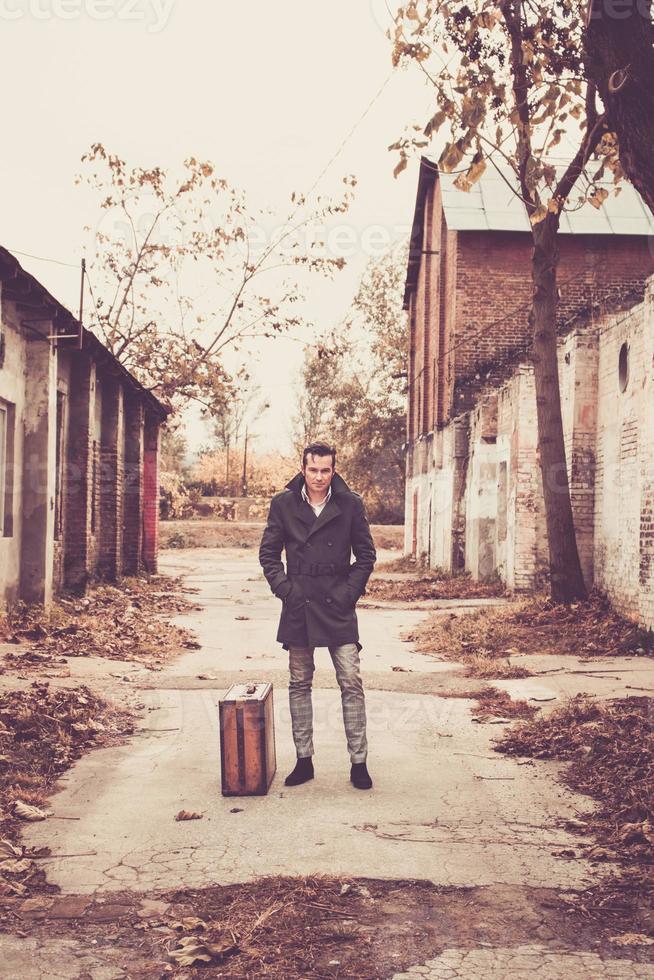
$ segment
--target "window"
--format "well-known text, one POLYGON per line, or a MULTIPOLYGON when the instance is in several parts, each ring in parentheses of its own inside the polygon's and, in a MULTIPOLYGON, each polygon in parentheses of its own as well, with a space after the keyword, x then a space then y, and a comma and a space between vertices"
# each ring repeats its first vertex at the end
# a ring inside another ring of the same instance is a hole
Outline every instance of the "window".
POLYGON ((9 537, 13 536, 13 472, 15 407, 10 403, 0 400, 0 536, 9 537))
POLYGON ((629 379, 629 347, 626 342, 621 345, 619 354, 618 373, 619 388, 620 392, 625 392, 627 388, 629 379))

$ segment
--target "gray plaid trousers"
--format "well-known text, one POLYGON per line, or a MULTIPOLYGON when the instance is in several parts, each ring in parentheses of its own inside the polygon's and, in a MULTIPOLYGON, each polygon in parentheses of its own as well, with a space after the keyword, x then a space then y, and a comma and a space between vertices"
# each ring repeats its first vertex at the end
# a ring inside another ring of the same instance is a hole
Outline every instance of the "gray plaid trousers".
MULTIPOLYGON (((360 670, 359 650, 355 643, 328 647, 336 672, 336 676, 341 692, 343 718, 349 754, 352 763, 365 762, 367 757, 366 720, 365 700, 360 670)), ((298 758, 307 757, 314 755, 313 734, 312 682, 314 670, 314 648, 290 646, 289 651, 289 700, 293 737, 298 758)))

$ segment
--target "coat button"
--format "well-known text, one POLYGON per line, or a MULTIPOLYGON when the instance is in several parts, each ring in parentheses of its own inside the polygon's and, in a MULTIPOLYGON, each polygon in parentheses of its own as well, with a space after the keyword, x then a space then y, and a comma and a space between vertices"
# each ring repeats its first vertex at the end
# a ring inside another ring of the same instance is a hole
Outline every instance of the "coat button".
POLYGON ((307 598, 306 600, 306 604, 310 604, 310 599, 307 598))
POLYGON ((328 541, 327 544, 330 548, 333 544, 333 542, 332 541, 328 541))
POLYGON ((327 597, 326 600, 327 604, 331 604, 332 603, 332 599, 331 597, 327 597))

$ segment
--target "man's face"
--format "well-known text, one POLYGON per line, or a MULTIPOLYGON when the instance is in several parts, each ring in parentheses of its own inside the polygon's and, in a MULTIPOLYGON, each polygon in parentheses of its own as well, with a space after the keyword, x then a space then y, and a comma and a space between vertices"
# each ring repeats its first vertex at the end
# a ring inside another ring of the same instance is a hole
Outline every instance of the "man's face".
POLYGON ((316 456, 310 453, 307 458, 307 461, 302 470, 308 492, 322 497, 326 494, 334 474, 334 469, 331 455, 327 456, 316 456))

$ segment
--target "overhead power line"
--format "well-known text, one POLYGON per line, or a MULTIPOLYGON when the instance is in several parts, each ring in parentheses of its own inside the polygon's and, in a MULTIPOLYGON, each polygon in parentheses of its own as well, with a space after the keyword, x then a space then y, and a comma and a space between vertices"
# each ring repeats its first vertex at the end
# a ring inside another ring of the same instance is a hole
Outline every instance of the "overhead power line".
POLYGON ((14 249, 7 247, 7 251, 11 252, 12 254, 33 259, 39 261, 47 262, 58 265, 71 268, 79 269, 79 263, 72 263, 49 257, 40 256, 14 249))
POLYGON ((307 199, 315 189, 325 174, 340 154, 363 121, 367 116, 384 91, 393 76, 393 71, 391 71, 357 120, 343 139, 318 176, 309 190, 306 195, 307 199))

